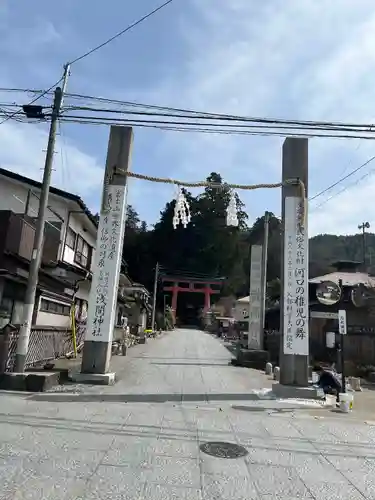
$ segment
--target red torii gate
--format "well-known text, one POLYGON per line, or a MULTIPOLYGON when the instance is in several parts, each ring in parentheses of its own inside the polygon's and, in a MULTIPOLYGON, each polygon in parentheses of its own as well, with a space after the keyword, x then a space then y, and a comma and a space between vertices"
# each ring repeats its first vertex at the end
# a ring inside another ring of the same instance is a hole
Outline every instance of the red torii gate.
POLYGON ((223 283, 223 278, 214 279, 210 278, 196 278, 173 276, 162 276, 161 279, 163 283, 163 291, 172 293, 171 307, 176 316, 178 295, 179 292, 200 293, 204 293, 205 296, 204 301, 204 312, 211 308, 211 295, 220 293, 220 289, 223 283))

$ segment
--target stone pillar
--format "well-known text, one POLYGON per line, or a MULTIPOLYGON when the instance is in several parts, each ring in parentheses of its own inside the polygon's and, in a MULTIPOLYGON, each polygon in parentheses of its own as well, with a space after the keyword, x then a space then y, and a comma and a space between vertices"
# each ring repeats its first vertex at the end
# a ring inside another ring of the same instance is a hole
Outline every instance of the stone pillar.
POLYGON ((87 324, 81 370, 83 374, 107 374, 109 370, 118 291, 119 276, 120 272, 126 213, 126 190, 127 186, 126 175, 129 167, 133 138, 133 129, 129 127, 111 126, 104 180, 102 200, 97 238, 92 281, 89 300, 87 324))
POLYGON ((262 275, 263 249, 262 245, 251 245, 250 277, 249 294, 249 312, 248 335, 248 349, 258 350, 263 349, 263 322, 261 317, 262 311, 262 275))
MULTIPOLYGON (((303 387, 308 385, 308 368, 309 364, 308 341, 308 318, 309 314, 308 299, 308 249, 307 226, 307 205, 306 209, 306 222, 304 234, 298 232, 295 216, 296 211, 300 210, 301 192, 300 188, 297 184, 289 185, 282 187, 282 218, 284 241, 282 247, 281 278, 280 327, 280 383, 284 385, 290 385, 303 387)), ((306 205, 307 203, 308 168, 308 139, 302 138, 287 138, 283 145, 282 168, 282 181, 300 178, 304 182, 306 189, 306 205)))
POLYGON ((211 291, 210 287, 206 287, 204 291, 204 296, 205 294, 204 301, 204 312, 206 312, 210 309, 211 305, 211 303, 210 299, 211 291))

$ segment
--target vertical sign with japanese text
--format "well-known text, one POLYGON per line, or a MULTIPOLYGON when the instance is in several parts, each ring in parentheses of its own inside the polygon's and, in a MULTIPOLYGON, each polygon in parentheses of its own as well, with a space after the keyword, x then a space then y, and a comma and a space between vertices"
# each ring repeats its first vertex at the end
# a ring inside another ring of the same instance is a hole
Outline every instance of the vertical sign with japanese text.
POLYGON ((283 328, 283 337, 284 341, 283 348, 285 354, 298 355, 308 356, 309 352, 309 337, 308 284, 308 236, 306 228, 306 223, 302 226, 304 206, 300 197, 285 197, 284 256, 284 306, 283 315, 284 319, 283 328))
POLYGON ((248 347, 251 349, 261 349, 261 328, 263 327, 261 315, 262 305, 262 259, 263 247, 260 245, 253 245, 251 248, 250 282, 249 297, 249 318, 248 341, 248 347))
POLYGON ((347 325, 346 310, 340 310, 339 309, 338 314, 339 334, 344 335, 348 334, 347 333, 347 325))
POLYGON ((126 187, 122 185, 109 185, 106 190, 99 222, 92 283, 89 300, 87 327, 85 339, 90 341, 111 342, 116 313, 119 276, 121 264, 123 240, 124 236, 126 208, 126 187))

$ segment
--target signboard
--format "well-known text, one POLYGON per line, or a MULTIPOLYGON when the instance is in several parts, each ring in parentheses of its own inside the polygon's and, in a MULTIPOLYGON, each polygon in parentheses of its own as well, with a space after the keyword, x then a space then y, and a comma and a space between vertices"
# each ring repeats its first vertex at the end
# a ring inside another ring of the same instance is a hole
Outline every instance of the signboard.
POLYGON ((303 212, 303 205, 301 197, 285 197, 284 256, 284 271, 283 332, 283 349, 285 354, 307 356, 309 353, 309 332, 308 328, 309 312, 308 285, 308 236, 306 228, 303 228, 300 224, 303 212))
POLYGON ((324 319, 338 319, 338 313, 336 312, 326 312, 316 311, 312 311, 310 312, 310 316, 311 318, 324 319))
POLYGON ((105 342, 111 342, 116 314, 117 295, 125 224, 126 202, 126 186, 114 185, 107 186, 105 205, 100 216, 94 263, 93 276, 89 300, 87 327, 85 340, 105 342))
POLYGON ((339 334, 344 335, 348 334, 347 333, 347 325, 346 314, 346 310, 340 310, 339 309, 338 314, 339 334))
POLYGON ((261 349, 261 328, 263 327, 261 314, 262 308, 262 259, 263 247, 260 245, 253 245, 251 248, 250 284, 249 297, 249 319, 248 342, 248 347, 252 349, 261 349))

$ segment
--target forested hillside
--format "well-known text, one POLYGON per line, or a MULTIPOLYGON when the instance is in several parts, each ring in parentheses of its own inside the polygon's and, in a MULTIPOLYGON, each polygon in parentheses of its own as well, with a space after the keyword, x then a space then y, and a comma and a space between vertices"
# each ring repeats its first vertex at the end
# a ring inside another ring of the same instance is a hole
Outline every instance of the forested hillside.
MULTIPOLYGON (((167 203, 160 215, 159 221, 152 228, 148 228, 145 222, 141 221, 137 213, 132 206, 128 206, 128 213, 123 253, 130 277, 152 289, 155 265, 157 261, 167 270, 180 272, 185 270, 194 273, 216 276, 223 276, 227 278, 223 294, 232 294, 242 296, 248 294, 249 278, 249 255, 251 244, 262 243, 263 233, 263 216, 257 219, 253 225, 249 227, 246 213, 243 211, 244 205, 238 196, 237 205, 239 216, 239 227, 226 227, 226 208, 229 197, 228 190, 224 185, 222 189, 206 188, 202 194, 194 197, 189 191, 185 191, 185 195, 189 201, 192 219, 186 229, 179 227, 175 230, 172 225, 174 201, 167 203)), ((331 270, 330 265, 333 261, 346 259, 362 261, 362 235, 351 236, 319 235, 310 240, 310 277, 326 273, 331 270)), ((277 295, 280 274, 281 240, 280 221, 271 213, 270 223, 268 273, 269 291, 271 295, 277 295)), ((375 235, 367 234, 368 259, 375 254, 375 235)), ((220 174, 213 173, 206 179, 211 182, 223 183, 220 174)))

